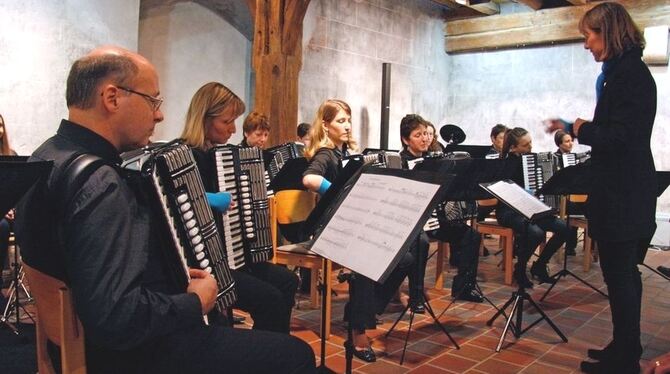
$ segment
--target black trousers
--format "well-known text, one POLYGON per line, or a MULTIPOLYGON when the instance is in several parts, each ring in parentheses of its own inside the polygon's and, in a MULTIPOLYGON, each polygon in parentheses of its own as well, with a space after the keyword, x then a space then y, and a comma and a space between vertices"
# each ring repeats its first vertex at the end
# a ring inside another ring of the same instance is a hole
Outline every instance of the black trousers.
POLYGON ((0 274, 4 267, 8 252, 9 239, 11 228, 10 224, 7 219, 3 218, 0 221, 0 274))
POLYGON ((565 241, 568 234, 568 226, 564 221, 554 216, 549 216, 538 220, 531 224, 528 224, 525 218, 517 212, 506 206, 499 206, 497 210, 497 219, 500 225, 511 228, 520 240, 517 266, 525 269, 526 264, 539 244, 545 240, 547 231, 553 232, 553 235, 546 245, 537 262, 541 266, 545 266, 554 254, 565 241))
POLYGON ((267 373, 316 373, 314 353, 308 344, 298 338, 282 333, 228 327, 215 323, 209 326, 201 325, 176 332, 129 351, 119 352, 104 351, 87 345, 87 367, 89 373, 216 373, 252 373, 256 374, 267 373))
POLYGON ((476 279, 478 265, 479 251, 481 240, 481 235, 471 227, 464 223, 460 222, 450 223, 444 222, 440 222, 440 228, 432 235, 437 239, 448 242, 450 246, 451 256, 457 257, 457 274, 454 278, 452 285, 452 295, 458 294, 466 286, 472 288, 476 279))
POLYGON ((608 289, 613 329, 613 338, 612 343, 618 358, 625 362, 638 362, 641 356, 642 350, 640 339, 640 321, 642 290, 641 274, 637 266, 644 258, 650 239, 644 240, 633 240, 618 242, 611 242, 598 240, 598 246, 603 276, 608 289))
POLYGON ((410 299, 423 296, 416 294, 423 291, 423 280, 425 273, 429 243, 426 234, 422 231, 418 236, 415 242, 405 254, 386 280, 380 284, 360 274, 355 274, 350 281, 350 299, 345 308, 345 319, 351 323, 353 330, 376 329, 376 314, 381 314, 405 278, 409 276, 410 299), (423 259, 422 263, 417 262, 419 257, 423 259))
POLYGON ((249 312, 254 321, 253 329, 278 332, 289 333, 292 308, 295 301, 295 295, 298 285, 298 279, 296 275, 284 267, 267 262, 246 265, 242 270, 231 270, 237 292, 238 300, 234 307, 249 312))

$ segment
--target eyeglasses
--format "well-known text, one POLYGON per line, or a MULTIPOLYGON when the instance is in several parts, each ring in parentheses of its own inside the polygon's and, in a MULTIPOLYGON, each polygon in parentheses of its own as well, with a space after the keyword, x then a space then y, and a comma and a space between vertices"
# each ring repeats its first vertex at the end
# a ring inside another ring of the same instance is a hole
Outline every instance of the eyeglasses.
POLYGON ((154 112, 158 111, 160 107, 164 100, 162 98, 156 97, 143 93, 124 87, 120 86, 116 87, 120 89, 126 91, 130 93, 136 94, 148 100, 154 112))

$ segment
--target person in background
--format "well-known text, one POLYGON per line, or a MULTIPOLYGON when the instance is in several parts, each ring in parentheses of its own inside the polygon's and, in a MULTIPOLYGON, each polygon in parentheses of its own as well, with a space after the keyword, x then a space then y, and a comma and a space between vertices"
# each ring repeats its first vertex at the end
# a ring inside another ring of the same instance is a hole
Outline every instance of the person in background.
POLYGON ((579 30, 585 38, 584 47, 589 50, 596 62, 602 62, 602 71, 595 83, 597 103, 591 122, 577 117, 573 124, 557 121, 550 121, 547 131, 561 129, 572 134, 582 144, 591 146, 591 191, 585 204, 590 236, 598 242, 603 277, 608 288, 612 325, 612 339, 604 349, 588 349, 587 355, 598 362, 582 361, 580 369, 588 373, 638 373, 640 369, 639 361, 643 351, 640 338, 640 325, 642 290, 641 275, 637 265, 643 262, 649 244, 656 228, 655 220, 657 185, 655 166, 650 144, 657 106, 657 90, 653 76, 641 58, 645 43, 643 34, 622 5, 614 2, 603 2, 586 11, 579 24, 579 30))
POLYGON ((227 327, 212 318, 207 326, 202 317, 213 310, 218 292, 216 280, 204 270, 189 269, 190 281, 187 287, 178 284, 172 271, 179 264, 171 264, 163 254, 169 248, 163 248, 157 230, 160 218, 151 213, 150 202, 130 185, 120 170, 120 153, 137 149, 147 145, 157 123, 163 121, 158 75, 153 65, 142 56, 121 48, 109 46, 97 49, 74 62, 67 79, 66 99, 69 120, 62 120, 57 133, 40 146, 31 156, 31 160, 54 160, 54 166, 49 177, 32 187, 17 206, 16 232, 24 263, 37 270, 63 281, 73 293, 74 308, 84 328, 87 370, 92 373, 212 373, 224 370, 232 372, 278 372, 315 373, 314 352, 305 342, 285 334, 227 327), (77 179, 71 184, 71 162, 82 153, 95 156, 103 162, 84 180, 77 179))
MULTIPOLYGON (((235 120, 245 111, 245 105, 242 100, 223 84, 216 82, 211 82, 202 86, 194 95, 189 106, 181 138, 191 147, 200 171, 205 189, 209 194, 218 192, 215 163, 208 151, 216 144, 226 144, 235 131, 235 120)), ((268 262, 260 262, 253 264, 246 264, 242 269, 230 270, 236 284, 238 299, 235 307, 249 312, 254 320, 254 329, 289 333, 292 308, 294 304, 298 281, 297 276, 284 267, 268 262)), ((244 123, 251 122, 262 128, 264 115, 249 115, 244 123)), ((214 208, 218 204, 213 203, 214 208)))
POLYGON ((298 143, 304 145, 305 147, 309 147, 311 140, 310 131, 311 125, 308 123, 300 123, 297 127, 297 139, 296 143, 298 143))
MULTIPOLYGON (((496 218, 501 226, 512 228, 519 239, 519 251, 514 271, 514 277, 517 283, 525 288, 533 287, 526 274, 526 267, 528 261, 539 244, 545 241, 547 231, 553 232, 551 239, 547 242, 538 259, 531 267, 530 274, 541 283, 553 283, 554 279, 550 277, 547 271, 547 265, 552 256, 563 244, 568 233, 568 227, 564 221, 554 216, 548 216, 529 223, 522 215, 500 201, 496 208, 496 218)), ((519 159, 518 167, 511 179, 523 188, 524 184, 521 156, 532 151, 532 139, 527 130, 519 127, 507 131, 502 150, 501 157, 519 159)))
POLYGON ((554 142, 558 148, 555 154, 559 156, 566 153, 571 153, 574 145, 572 136, 564 131, 558 130, 554 136, 554 142))
POLYGON ((505 125, 501 124, 497 124, 491 128, 490 137, 492 143, 491 148, 487 154, 488 155, 500 154, 502 151, 505 135, 505 134, 508 129, 505 125))
POLYGON ((431 122, 425 121, 426 125, 426 132, 428 140, 428 152, 438 152, 440 153, 444 151, 444 147, 442 145, 438 140, 436 135, 436 131, 435 127, 431 122))
POLYGON ((257 147, 264 150, 269 135, 270 125, 267 116, 253 110, 245 119, 243 125, 243 139, 240 144, 241 147, 257 147))
MULTIPOLYGON (((558 148, 554 154, 559 158, 562 154, 571 153, 573 146, 573 139, 571 135, 559 129, 554 136, 554 141, 558 148)), ((565 248, 566 254, 570 256, 575 256, 576 254, 575 247, 576 249, 578 234, 578 229, 575 227, 568 227, 569 233, 566 239, 565 248)), ((583 204, 573 202, 569 200, 567 202, 567 213, 571 215, 578 214, 583 214, 583 204)))

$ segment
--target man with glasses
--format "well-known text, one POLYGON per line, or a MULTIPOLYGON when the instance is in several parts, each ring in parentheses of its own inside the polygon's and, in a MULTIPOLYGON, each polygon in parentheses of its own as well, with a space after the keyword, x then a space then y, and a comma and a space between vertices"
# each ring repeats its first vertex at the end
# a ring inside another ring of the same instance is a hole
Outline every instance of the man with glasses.
POLYGON ((119 171, 120 153, 147 145, 157 123, 163 120, 158 75, 150 62, 135 53, 116 47, 99 48, 74 63, 67 80, 66 99, 69 113, 68 120, 62 120, 56 135, 49 139, 33 153, 31 160, 54 160, 54 167, 48 179, 39 183, 29 191, 17 208, 16 232, 25 263, 66 283, 72 292, 76 311, 84 326, 88 372, 123 373, 260 372, 310 373, 314 371, 314 353, 305 342, 285 334, 226 327, 216 323, 204 324, 202 316, 212 310, 218 288, 214 279, 202 270, 190 269, 191 282, 185 291, 175 284, 163 256, 155 228, 158 223, 151 215, 145 201, 134 194, 119 171), (92 154, 105 162, 83 180, 72 183, 67 167, 80 154, 92 154))

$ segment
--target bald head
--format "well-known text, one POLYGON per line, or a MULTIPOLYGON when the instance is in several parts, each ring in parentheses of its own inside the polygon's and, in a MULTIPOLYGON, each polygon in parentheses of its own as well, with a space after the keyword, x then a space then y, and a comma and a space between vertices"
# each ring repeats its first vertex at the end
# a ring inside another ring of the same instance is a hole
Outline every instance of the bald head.
POLYGON ((104 83, 110 83, 122 86, 129 86, 137 76, 141 65, 151 65, 145 58, 135 53, 117 46, 104 46, 95 49, 85 56, 77 60, 72 66, 67 80, 66 99, 68 108, 89 109, 94 106, 98 88, 104 83))

